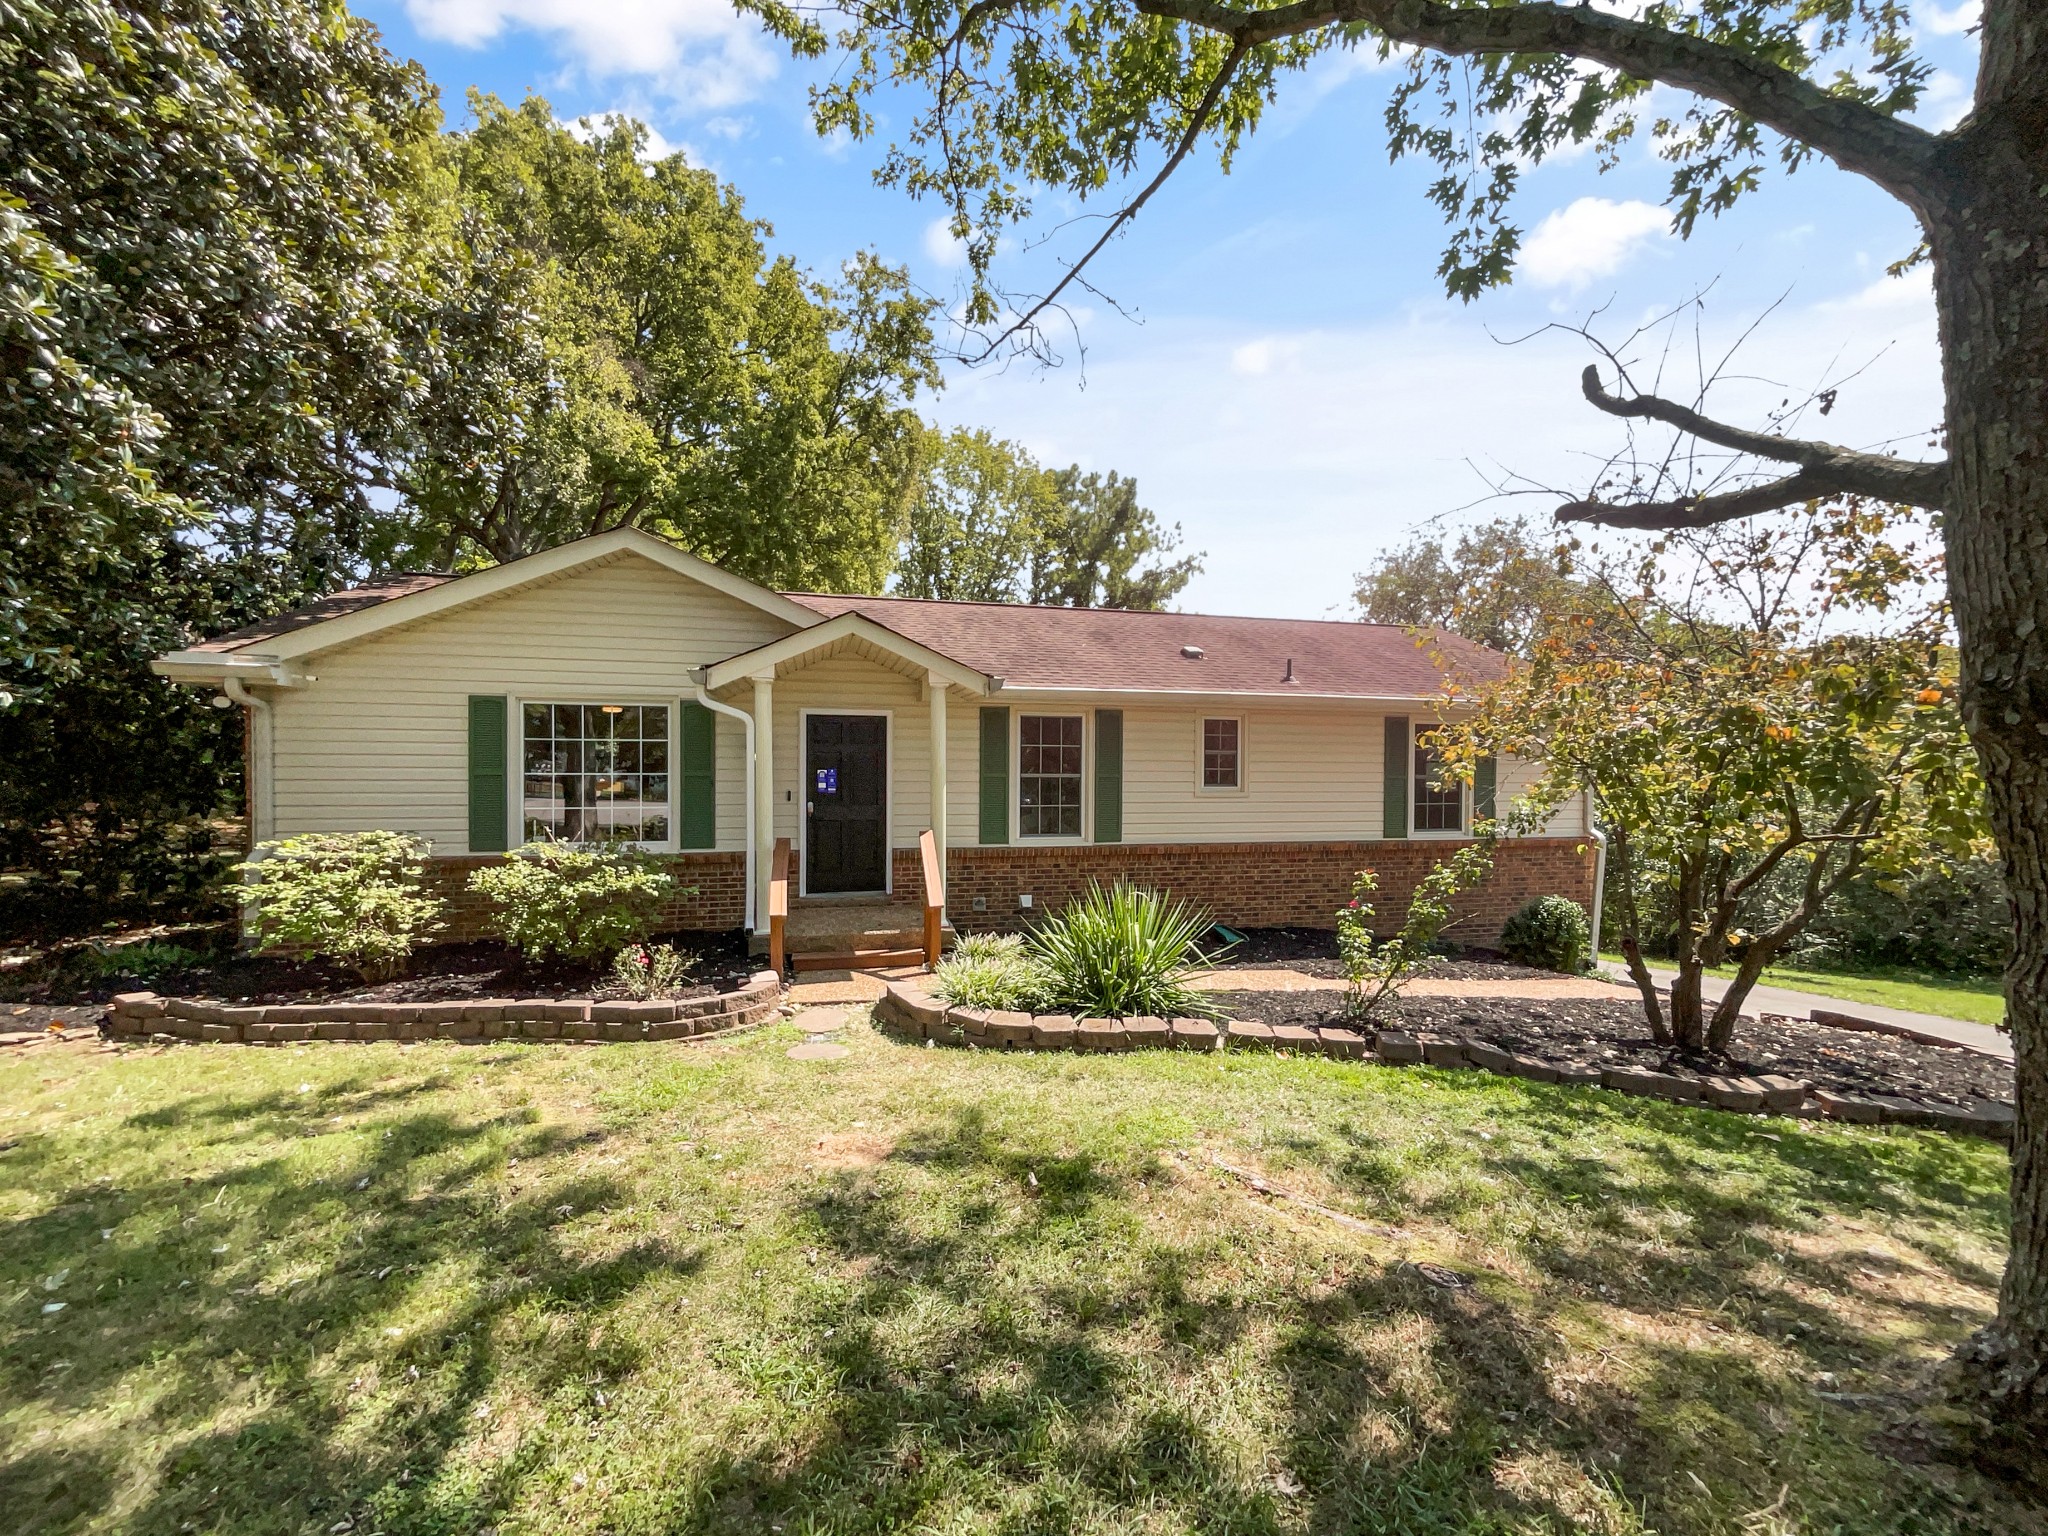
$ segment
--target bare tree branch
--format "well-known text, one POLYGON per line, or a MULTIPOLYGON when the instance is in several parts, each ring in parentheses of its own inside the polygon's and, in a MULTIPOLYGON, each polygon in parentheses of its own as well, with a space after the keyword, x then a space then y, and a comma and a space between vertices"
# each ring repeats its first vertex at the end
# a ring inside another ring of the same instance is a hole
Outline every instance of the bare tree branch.
POLYGON ((1239 10, 1213 0, 1134 0, 1138 11, 1224 34, 1249 46, 1337 25, 1364 23, 1391 41, 1454 55, 1550 53, 1571 55, 1719 101, 1885 188, 1919 214, 1929 213, 1940 194, 1939 137, 1858 101, 1830 93, 1806 78, 1737 48, 1594 8, 1540 3, 1469 7, 1428 0, 1305 0, 1264 10, 1239 10))

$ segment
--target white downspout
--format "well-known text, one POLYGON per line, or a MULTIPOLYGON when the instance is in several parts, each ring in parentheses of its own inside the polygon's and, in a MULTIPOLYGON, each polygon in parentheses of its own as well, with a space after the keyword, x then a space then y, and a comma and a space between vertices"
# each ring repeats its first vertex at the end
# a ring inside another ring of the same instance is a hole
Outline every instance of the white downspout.
POLYGON ((1595 803, 1593 791, 1589 788, 1583 791, 1585 822, 1589 837, 1596 847, 1596 869, 1590 921, 1591 932, 1592 966, 1598 971, 1608 845, 1608 838, 1599 828, 1595 819, 1595 803))
POLYGON ((755 789, 755 721, 750 713, 712 698, 701 682, 693 680, 694 700, 715 713, 738 720, 743 727, 745 740, 745 834, 744 847, 746 895, 745 921, 749 934, 760 931, 756 920, 755 789))
POLYGON ((222 679, 221 688, 224 695, 249 712, 252 727, 249 760, 245 766, 253 781, 250 786, 251 819, 250 838, 252 848, 275 833, 275 801, 272 757, 274 748, 270 702, 248 692, 241 679, 230 675, 222 679))

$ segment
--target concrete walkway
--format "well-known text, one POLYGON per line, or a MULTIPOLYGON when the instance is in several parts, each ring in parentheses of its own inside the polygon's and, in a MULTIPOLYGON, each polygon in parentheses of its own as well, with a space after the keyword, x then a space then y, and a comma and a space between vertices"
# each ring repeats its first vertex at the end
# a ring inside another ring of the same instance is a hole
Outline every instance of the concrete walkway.
MULTIPOLYGON (((2006 1060, 2014 1058, 2009 1036, 1992 1027, 1889 1006, 1832 998, 1816 993, 1763 985, 1753 987, 1744 1002, 1745 1017, 1769 1013, 1809 1019, 1815 1009, 1880 1025, 1878 1032, 1964 1047, 2006 1060)), ((1709 1002, 1718 1002, 1727 988, 1727 979, 1708 976, 1702 982, 1702 995, 1709 1002)), ((1622 965, 1603 961, 1600 971, 1635 991, 1622 965)), ((1667 992, 1676 972, 1652 965, 1649 972, 1660 989, 1667 992)))

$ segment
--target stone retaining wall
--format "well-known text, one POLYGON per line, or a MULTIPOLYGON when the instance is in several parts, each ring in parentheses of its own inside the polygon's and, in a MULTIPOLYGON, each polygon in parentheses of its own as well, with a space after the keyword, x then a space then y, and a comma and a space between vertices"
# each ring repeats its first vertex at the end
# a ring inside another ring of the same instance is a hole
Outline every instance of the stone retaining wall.
POLYGON ((1808 1082, 1775 1075, 1737 1078, 1635 1068, 1603 1068, 1518 1054, 1483 1040, 1335 1027, 1271 1026, 1258 1022, 1151 1018, 1089 1019, 951 1007, 937 1000, 919 980, 891 982, 873 1010, 877 1025, 893 1034, 949 1046, 1016 1051, 1121 1051, 1148 1047, 1191 1050, 1262 1049, 1398 1065, 1484 1070, 1537 1082, 1590 1087, 1743 1113, 1769 1113, 1853 1122, 1916 1125, 2009 1141, 2013 1124, 2012 1106, 1987 1100, 1958 1105, 1886 1095, 1854 1095, 1814 1089, 1808 1082))
POLYGON ((707 1035, 760 1024, 777 1014, 782 1000, 782 978, 764 969, 734 992, 677 1001, 604 1001, 585 998, 494 998, 418 1003, 335 1002, 276 1005, 243 1005, 208 999, 166 998, 150 992, 123 993, 107 1004, 106 1031, 115 1039, 160 1038, 220 1043, 279 1044, 310 1040, 380 1041, 512 1039, 590 1041, 669 1040, 707 1035))

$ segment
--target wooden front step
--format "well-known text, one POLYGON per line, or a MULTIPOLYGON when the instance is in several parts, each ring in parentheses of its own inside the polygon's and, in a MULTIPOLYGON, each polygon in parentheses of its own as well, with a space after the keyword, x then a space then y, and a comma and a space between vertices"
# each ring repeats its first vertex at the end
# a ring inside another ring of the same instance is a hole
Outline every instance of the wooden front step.
POLYGON ((892 969, 922 966, 926 957, 921 947, 890 949, 869 949, 834 952, 828 951, 792 952, 789 962, 793 971, 892 969))

